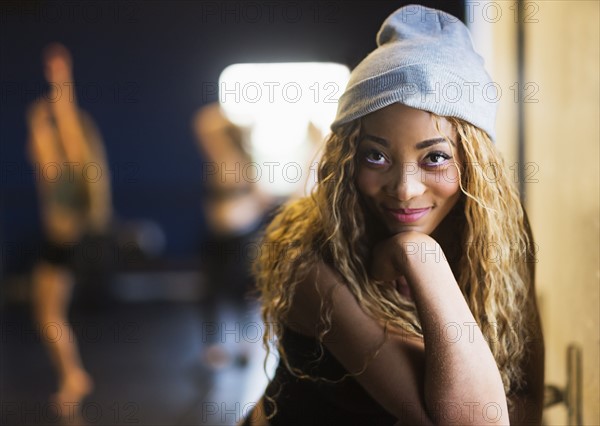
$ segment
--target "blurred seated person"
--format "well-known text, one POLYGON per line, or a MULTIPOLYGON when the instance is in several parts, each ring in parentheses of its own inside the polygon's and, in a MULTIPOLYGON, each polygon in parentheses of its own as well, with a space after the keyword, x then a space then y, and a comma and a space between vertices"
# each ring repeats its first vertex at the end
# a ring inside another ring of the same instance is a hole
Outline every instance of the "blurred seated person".
MULTIPOLYGON (((256 253, 259 234, 274 204, 272 197, 263 191, 255 178, 249 172, 256 169, 249 165, 253 161, 245 144, 246 136, 243 130, 227 119, 218 104, 210 104, 200 109, 195 115, 193 121, 193 128, 202 160, 202 174, 204 187, 203 208, 210 235, 201 248, 202 265, 208 282, 208 293, 204 300, 204 312, 208 320, 216 320, 222 316, 224 309, 233 308, 236 319, 248 312, 252 299, 253 281, 251 275, 252 260, 256 253)), ((214 345, 207 350, 208 363, 214 366, 227 358, 220 345, 214 345)))

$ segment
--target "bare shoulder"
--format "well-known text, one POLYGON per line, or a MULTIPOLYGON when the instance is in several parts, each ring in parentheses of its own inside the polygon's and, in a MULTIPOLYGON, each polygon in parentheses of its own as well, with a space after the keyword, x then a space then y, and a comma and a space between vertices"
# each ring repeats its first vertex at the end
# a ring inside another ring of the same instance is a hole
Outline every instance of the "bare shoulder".
MULTIPOLYGON (((315 328, 321 317, 321 312, 324 305, 331 307, 332 333, 342 330, 350 330, 357 336, 369 335, 374 340, 383 341, 385 334, 382 321, 369 315, 353 295, 345 282, 344 278, 335 268, 321 260, 311 266, 304 278, 297 284, 286 323, 291 328, 301 333, 313 336, 315 335, 315 328)), ((393 338, 395 334, 400 335, 400 330, 390 328, 387 333, 393 338)), ((418 341, 404 336, 410 342, 418 341)))
POLYGON ((286 325, 300 333, 311 336, 315 336, 316 331, 315 326, 319 322, 321 306, 326 298, 331 298, 335 288, 341 284, 342 277, 332 268, 321 261, 311 266, 304 278, 297 284, 290 309, 287 316, 286 325))
POLYGON ((315 325, 319 322, 321 305, 325 302, 331 304, 331 329, 323 338, 323 344, 350 373, 356 374, 355 378, 373 398, 392 414, 399 417, 428 422, 423 408, 424 358, 424 346, 422 340, 413 338, 396 333, 392 330, 385 331, 381 322, 367 314, 345 283, 343 278, 335 269, 323 262, 318 262, 297 286, 293 301, 287 320, 287 325, 296 331, 311 336, 315 336, 315 325))

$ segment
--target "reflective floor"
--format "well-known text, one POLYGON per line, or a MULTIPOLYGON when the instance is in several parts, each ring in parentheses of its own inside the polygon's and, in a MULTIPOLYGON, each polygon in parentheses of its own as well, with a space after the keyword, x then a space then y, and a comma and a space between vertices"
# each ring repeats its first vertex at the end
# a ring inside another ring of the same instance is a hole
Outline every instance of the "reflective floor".
POLYGON ((74 421, 73 405, 60 407, 48 399, 58 385, 41 340, 58 338, 56 327, 37 330, 26 305, 8 305, 1 314, 0 389, 0 425, 57 425, 66 423, 96 425, 232 425, 238 422, 260 396, 267 382, 263 368, 264 352, 261 345, 262 327, 255 307, 242 311, 221 305, 208 314, 214 306, 204 306, 199 303, 164 302, 128 303, 122 302, 92 309, 74 306, 71 314, 75 336, 61 336, 78 339, 84 365, 95 381, 94 392, 80 404, 81 418, 74 421))

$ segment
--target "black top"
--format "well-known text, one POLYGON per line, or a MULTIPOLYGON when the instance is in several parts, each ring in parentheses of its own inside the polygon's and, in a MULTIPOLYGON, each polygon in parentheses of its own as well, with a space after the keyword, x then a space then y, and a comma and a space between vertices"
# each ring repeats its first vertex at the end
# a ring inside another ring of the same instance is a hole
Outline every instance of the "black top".
MULTIPOLYGON (((371 425, 394 425, 398 420, 376 402, 351 375, 336 383, 321 380, 301 379, 293 375, 281 360, 273 378, 265 393, 276 401, 277 409, 276 415, 269 421, 271 426, 283 425, 287 426, 298 425, 306 426, 321 425, 354 425, 358 426, 371 425)), ((336 381, 341 379, 348 372, 323 345, 323 356, 319 360, 320 350, 319 344, 316 339, 300 334, 285 326, 283 330, 282 344, 290 365, 313 377, 320 377, 336 381)), ((266 414, 270 415, 273 411, 273 404, 265 398, 264 403, 266 414)))

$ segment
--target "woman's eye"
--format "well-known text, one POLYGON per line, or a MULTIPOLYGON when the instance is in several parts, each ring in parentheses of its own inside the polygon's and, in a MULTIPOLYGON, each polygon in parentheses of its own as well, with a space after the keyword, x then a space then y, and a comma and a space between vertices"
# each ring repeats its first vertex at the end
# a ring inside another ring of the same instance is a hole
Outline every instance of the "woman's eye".
POLYGON ((376 151, 370 151, 366 153, 365 153, 364 157, 367 162, 373 164, 379 165, 383 165, 384 164, 386 160, 384 155, 380 152, 376 151))
POLYGON ((429 154, 428 154, 426 158, 426 165, 436 166, 443 165, 452 157, 442 152, 434 152, 429 154))

